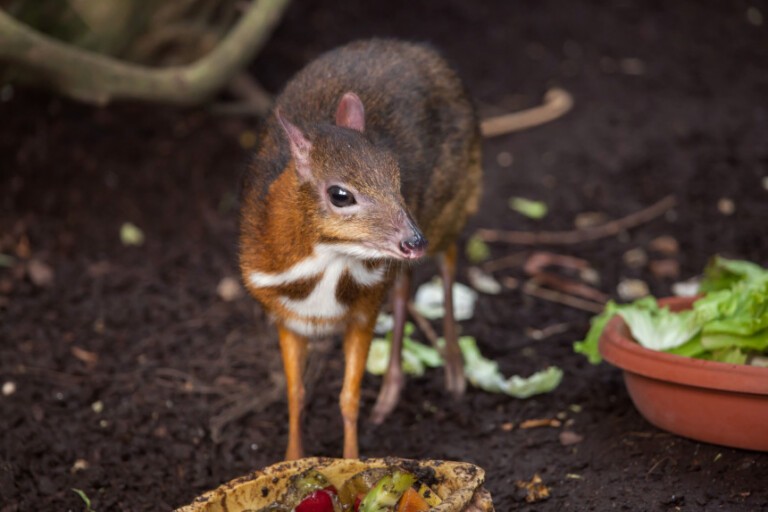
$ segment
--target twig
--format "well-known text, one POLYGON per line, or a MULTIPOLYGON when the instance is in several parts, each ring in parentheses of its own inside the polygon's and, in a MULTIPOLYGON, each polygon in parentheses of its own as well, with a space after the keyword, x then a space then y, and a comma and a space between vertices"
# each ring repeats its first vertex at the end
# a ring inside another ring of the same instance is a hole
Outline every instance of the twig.
POLYGON ((526 329, 526 335, 531 338, 537 341, 541 341, 553 336, 567 331, 571 327, 571 323, 557 323, 539 329, 539 328, 530 327, 526 329))
POLYGON ((486 119, 481 122, 481 132, 484 137, 488 138, 537 126, 555 120, 569 111, 573 105, 573 98, 567 91, 557 88, 553 88, 546 93, 543 105, 521 111, 486 119))
POLYGON ((570 245, 612 236, 650 221, 662 215, 676 205, 676 198, 671 195, 648 207, 626 216, 595 227, 566 231, 542 231, 538 232, 518 231, 502 231, 486 229, 479 229, 475 235, 487 242, 502 242, 523 245, 570 245))
POLYGON ((254 0, 235 26, 213 50, 190 65, 169 67, 160 69, 126 63, 120 60, 75 48, 31 29, 0 10, 0 60, 30 68, 46 78, 51 86, 62 93, 79 100, 93 103, 104 104, 115 98, 129 98, 182 105, 196 104, 211 96, 251 59, 266 40, 288 4, 288 0, 254 0))
POLYGON ((435 348, 439 350, 438 343, 438 336, 429 321, 422 315, 418 311, 412 301, 409 301, 407 307, 409 313, 425 336, 435 348))
POLYGON ((581 297, 598 303, 605 304, 609 297, 602 292, 590 286, 568 278, 563 277, 553 273, 545 272, 538 272, 532 279, 536 284, 545 286, 564 293, 581 297))
POLYGON ((522 265, 528 257, 528 251, 524 251, 511 254, 494 260, 490 260, 482 264, 481 267, 484 271, 490 273, 503 269, 522 265))
POLYGON ((580 271, 590 267, 589 262, 583 259, 567 255, 558 254, 545 251, 536 251, 525 261, 524 270, 528 275, 535 275, 543 271, 546 266, 556 266, 568 269, 576 270, 580 271))
POLYGON ((529 295, 542 299, 562 304, 577 309, 593 313, 598 313, 602 312, 604 308, 601 304, 586 300, 553 290, 542 288, 532 281, 527 281, 523 288, 523 292, 529 295))

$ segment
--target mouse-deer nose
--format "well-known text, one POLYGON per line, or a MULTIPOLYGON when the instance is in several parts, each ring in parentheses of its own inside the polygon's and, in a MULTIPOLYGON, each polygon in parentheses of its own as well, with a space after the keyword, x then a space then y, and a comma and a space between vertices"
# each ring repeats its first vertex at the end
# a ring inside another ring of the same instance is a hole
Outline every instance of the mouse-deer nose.
POLYGON ((400 249, 403 255, 408 259, 416 259, 422 257, 426 251, 426 248, 428 244, 427 240, 420 231, 414 230, 413 235, 406 239, 400 242, 400 249))

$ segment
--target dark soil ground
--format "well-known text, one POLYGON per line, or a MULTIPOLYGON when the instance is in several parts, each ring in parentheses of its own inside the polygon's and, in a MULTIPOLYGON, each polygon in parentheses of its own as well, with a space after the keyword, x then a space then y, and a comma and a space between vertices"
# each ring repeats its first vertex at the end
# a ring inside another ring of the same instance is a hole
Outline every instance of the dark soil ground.
MULTIPOLYGON (((0 251, 17 259, 0 270, 0 380, 15 384, 15 392, 0 397, 0 511, 84 510, 71 488, 84 489, 98 512, 172 509, 226 480, 280 460, 285 445, 287 412, 282 395, 276 335, 250 297, 224 302, 216 292, 220 279, 236 275, 237 190, 254 121, 138 104, 93 108, 18 88, 0 107, 0 251), (141 227, 147 237, 143 246, 122 246, 118 232, 125 221, 141 227), (45 281, 40 262, 54 272, 51 284, 34 285, 29 273, 45 281)), ((680 203, 669 215, 614 238, 553 250, 587 259, 600 272, 600 288, 613 297, 622 278, 641 278, 657 296, 668 295, 673 282, 695 275, 714 252, 768 263, 768 143, 768 5, 764 2, 529 1, 525 2, 340 2, 303 0, 294 4, 251 70, 271 90, 277 90, 296 70, 320 52, 355 38, 377 35, 432 41, 457 65, 485 116, 535 105, 550 85, 571 90, 576 106, 565 118, 540 128, 485 142, 486 196, 471 228, 570 229, 576 215, 589 210, 617 219, 673 193, 680 203), (669 234, 679 241, 680 277, 654 277, 648 266, 632 269, 622 261, 627 249, 644 248, 653 260, 663 256, 648 249, 651 239, 669 234), (513 194, 547 201, 551 214, 537 223, 508 210, 506 202, 513 194), (721 213, 723 198, 733 200, 732 214, 721 213)), ((409 381, 406 398, 385 426, 362 425, 361 450, 365 455, 468 460, 483 466, 498 510, 768 510, 768 454, 718 447, 679 438, 652 427, 634 410, 618 370, 607 365, 591 366, 570 348, 585 332, 590 314, 510 291, 481 298, 475 318, 462 326, 507 373, 529 374, 552 363, 565 369, 564 383, 553 393, 523 401, 471 390, 458 404, 443 393, 441 372, 409 381), (550 500, 527 505, 515 484, 538 473, 551 490, 550 500), (559 416, 565 420, 562 428, 506 429, 504 424, 559 416), (567 323, 567 331, 536 342, 527 329, 567 323), (583 436, 583 442, 565 447, 558 436, 565 429, 583 436)), ((336 403, 342 367, 338 346, 315 358, 314 373, 328 376, 312 385, 305 435, 310 453, 337 457, 341 452, 341 425, 336 403)), ((363 410, 369 413, 380 379, 366 377, 363 410)), ((523 248, 495 245, 492 254, 497 258, 523 248)), ((436 268, 427 263, 417 275, 427 281, 436 268)), ((518 267, 497 274, 523 277, 518 267)))

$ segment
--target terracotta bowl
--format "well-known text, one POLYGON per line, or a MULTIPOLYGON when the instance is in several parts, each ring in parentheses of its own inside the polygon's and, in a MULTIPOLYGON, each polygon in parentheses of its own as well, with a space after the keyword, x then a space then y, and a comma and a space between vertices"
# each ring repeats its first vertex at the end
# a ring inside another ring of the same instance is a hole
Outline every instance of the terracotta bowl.
MULTIPOLYGON (((684 357, 646 349, 634 341, 626 324, 617 314, 608 324, 599 342, 600 352, 607 361, 624 370, 624 379, 630 395, 636 407, 646 419, 657 427, 679 435, 701 441, 738 448, 768 451, 768 369, 744 365, 729 364, 684 357)), ((668 305, 673 311, 689 309, 696 298, 674 298, 660 299, 660 305, 668 305)))
POLYGON ((434 476, 430 486, 444 502, 430 510, 436 512, 494 512, 490 494, 484 487, 484 471, 479 467, 466 463, 442 461, 422 461, 393 458, 358 460, 354 459, 306 458, 301 460, 279 463, 231 481, 198 497, 189 505, 179 508, 175 512, 248 512, 265 509, 281 497, 288 487, 293 476, 310 468, 318 469, 337 489, 349 478, 366 469, 385 467, 399 467, 417 474, 424 472, 434 476))

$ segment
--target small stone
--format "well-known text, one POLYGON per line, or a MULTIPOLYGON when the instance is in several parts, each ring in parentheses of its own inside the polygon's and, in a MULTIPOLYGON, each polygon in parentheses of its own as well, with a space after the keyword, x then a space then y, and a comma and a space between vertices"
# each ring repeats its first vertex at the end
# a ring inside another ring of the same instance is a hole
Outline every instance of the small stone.
POLYGON ((33 284, 41 288, 48 287, 52 285, 54 278, 54 273, 52 268, 43 262, 37 259, 32 259, 27 266, 27 272, 33 284))
POLYGON ((766 176, 762 178, 762 186, 764 190, 768 191, 768 176, 766 176))
POLYGON ((7 381, 3 384, 2 388, 2 392, 3 396, 10 396, 14 394, 16 392, 17 388, 15 382, 11 381, 7 381))
POLYGON ((100 401, 96 401, 91 404, 91 408, 96 414, 100 414, 104 410, 104 406, 103 402, 99 400, 100 401))
POLYGON ((572 404, 570 405, 569 406, 569 410, 574 413, 578 414, 578 413, 582 412, 583 408, 580 404, 572 404))
POLYGON ((238 299, 243 296, 243 289, 238 279, 231 277, 223 277, 220 281, 217 287, 217 293, 220 298, 226 302, 230 302, 238 299))
POLYGON ((89 464, 87 460, 80 458, 75 461, 72 466, 70 470, 71 473, 76 473, 76 472, 85 470, 89 468, 89 464))
POLYGON ((502 431, 508 432, 513 430, 515 425, 513 422, 505 422, 500 427, 502 431))
POLYGON ((728 216, 732 215, 735 211, 736 207, 735 203, 732 199, 728 198, 721 198, 717 204, 718 211, 722 214, 728 216))
POLYGON ((622 72, 627 75, 637 76, 645 74, 646 70, 646 65, 642 60, 635 58, 625 58, 620 61, 619 65, 622 72))
POLYGON ((518 288, 520 284, 520 280, 516 278, 511 276, 505 276, 503 277, 502 278, 502 283, 504 287, 510 290, 513 290, 518 288))
POLYGON ((661 260, 655 260, 650 263, 649 267, 654 276, 658 278, 677 278, 680 273, 680 266, 678 261, 674 259, 663 259, 661 260))
POLYGON ((754 26, 763 26, 764 18, 762 13, 757 7, 752 6, 747 9, 746 14, 746 18, 748 23, 754 26))
POLYGON ((692 297, 697 295, 699 291, 700 283, 698 279, 689 279, 689 280, 681 282, 674 283, 672 286, 672 291, 674 295, 684 297, 692 297))
POLYGON ((563 430, 559 435, 559 440, 562 446, 569 446, 580 443, 584 440, 584 437, 570 430, 563 430))
POLYGON ((608 218, 606 214, 602 212, 580 212, 574 219, 574 226, 578 229, 587 229, 607 222, 608 218))
POLYGON ((513 163, 513 157, 511 153, 506 151, 501 151, 503 152, 498 153, 496 157, 497 164, 501 167, 506 168, 510 167, 513 163))
POLYGON ((679 253, 679 243, 673 236, 665 235, 656 238, 651 241, 649 245, 650 249, 657 252, 668 255, 674 255, 679 253))
POLYGON ((591 267, 587 267, 579 270, 579 276, 581 280, 591 285, 599 285, 601 281, 600 275, 597 270, 591 267))
POLYGON ((624 253, 622 258, 624 262, 629 268, 636 269, 643 267, 647 264, 648 260, 647 253, 642 248, 638 247, 629 250, 624 253))
POLYGON ((617 285, 617 292, 621 298, 626 301, 632 301, 645 296, 649 295, 650 292, 648 286, 644 281, 637 279, 624 279, 617 285))

